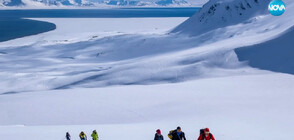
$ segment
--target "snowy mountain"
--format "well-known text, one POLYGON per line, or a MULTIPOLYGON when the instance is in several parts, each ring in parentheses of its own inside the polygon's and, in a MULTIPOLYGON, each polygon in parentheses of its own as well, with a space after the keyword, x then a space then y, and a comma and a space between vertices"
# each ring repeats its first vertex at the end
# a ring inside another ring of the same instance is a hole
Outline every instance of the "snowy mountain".
POLYGON ((2 4, 7 7, 26 7, 39 8, 51 6, 92 6, 93 4, 87 1, 77 0, 10 0, 8 1, 4 1, 2 4), (39 7, 40 6, 42 7, 39 7))
POLYGON ((106 1, 103 3, 107 5, 120 6, 140 6, 151 5, 155 3, 147 2, 132 0, 108 0, 110 1, 106 1))
POLYGON ((156 4, 165 6, 175 4, 181 5, 188 4, 188 2, 184 0, 159 0, 161 1, 157 1, 156 4))
POLYGON ((165 0, 149 1, 144 1, 128 0, 109 0, 111 1, 107 2, 108 5, 112 5, 129 6, 146 6, 150 5, 159 6, 164 6, 177 5, 182 6, 180 5, 186 6, 184 5, 189 6, 189 5, 191 6, 192 5, 187 2, 188 1, 182 0, 165 0))
POLYGON ((4 7, 4 5, 2 1, 3 0, 0 0, 0 7, 4 7))
POLYGON ((195 2, 194 0, 190 2, 189 0, 2 0, 4 1, 0 1, 0 5, 6 6, 9 7, 14 6, 12 7, 17 7, 21 6, 24 7, 36 5, 53 6, 104 6, 201 6, 204 2, 205 4, 206 0, 199 0, 195 2))
POLYGON ((198 35, 211 30, 230 25, 233 25, 249 19, 257 15, 261 15, 269 12, 267 10, 268 3, 272 0, 216 0, 211 0, 203 6, 203 8, 193 16, 182 24, 176 28, 171 32, 178 32, 186 34, 194 35, 198 35))
POLYGON ((2 0, 4 1, 0 1, 1 3, 1 5, 6 6, 22 6, 25 4, 21 1, 23 0, 2 0))

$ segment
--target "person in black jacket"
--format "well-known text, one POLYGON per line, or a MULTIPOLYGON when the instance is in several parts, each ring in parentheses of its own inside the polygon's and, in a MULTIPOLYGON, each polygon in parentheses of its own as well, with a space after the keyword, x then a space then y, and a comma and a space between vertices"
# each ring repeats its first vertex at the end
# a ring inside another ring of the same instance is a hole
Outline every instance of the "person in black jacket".
POLYGON ((162 137, 161 130, 159 128, 157 131, 156 129, 156 133, 154 139, 155 140, 164 140, 163 135, 162 137))
POLYGON ((172 134, 172 140, 186 140, 185 134, 186 133, 182 132, 181 127, 177 127, 176 132, 175 130, 172 134))
POLYGON ((66 140, 71 140, 71 137, 68 131, 66 134, 66 140))

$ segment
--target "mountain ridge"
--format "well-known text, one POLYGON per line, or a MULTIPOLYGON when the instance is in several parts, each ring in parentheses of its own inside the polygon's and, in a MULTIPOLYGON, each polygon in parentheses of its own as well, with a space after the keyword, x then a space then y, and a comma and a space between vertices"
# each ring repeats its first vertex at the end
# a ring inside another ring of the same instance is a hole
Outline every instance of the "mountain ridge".
POLYGON ((257 15, 261 15, 268 14, 267 9, 268 4, 272 0, 233 0, 235 1, 229 0, 211 0, 207 3, 206 3, 200 11, 196 13, 190 18, 183 23, 176 27, 172 32, 175 33, 181 33, 188 34, 194 36, 219 28, 243 22, 257 15))
POLYGON ((117 7, 137 7, 135 6, 142 7, 159 7, 163 6, 164 7, 168 6, 175 7, 185 7, 200 6, 206 2, 208 0, 201 0, 196 2, 191 0, 1 0, 0 3, 0 7, 8 7, 6 8, 12 7, 37 8, 48 7, 46 8, 55 7, 117 7))

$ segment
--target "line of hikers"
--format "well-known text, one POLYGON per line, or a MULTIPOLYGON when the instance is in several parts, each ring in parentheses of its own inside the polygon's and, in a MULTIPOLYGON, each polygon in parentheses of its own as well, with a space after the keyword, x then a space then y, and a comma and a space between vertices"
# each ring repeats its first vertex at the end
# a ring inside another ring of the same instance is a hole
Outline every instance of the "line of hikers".
MULTIPOLYGON (((181 127, 177 127, 177 129, 175 130, 171 130, 168 135, 168 137, 172 140, 186 140, 185 134, 186 133, 182 132, 181 127)), ((215 140, 214 136, 211 134, 209 128, 204 128, 206 129, 200 129, 200 134, 198 138, 198 140, 215 140)), ((155 135, 154 140, 164 140, 164 138, 162 134, 160 129, 157 130, 155 135)), ((91 135, 92 139, 94 140, 98 140, 98 134, 96 130, 94 130, 91 135)), ((87 138, 86 134, 82 131, 79 136, 81 140, 87 140, 87 138)), ((71 140, 71 137, 69 133, 67 131, 66 135, 66 139, 68 140, 71 140)))
MULTIPOLYGON (((168 135, 168 137, 172 140, 186 140, 185 134, 186 133, 182 132, 181 127, 177 127, 177 129, 175 130, 171 130, 168 135)), ((200 129, 200 134, 198 138, 198 140, 215 140, 214 136, 211 134, 209 128, 204 128, 206 129, 200 129)), ((163 136, 161 135, 161 131, 159 128, 156 132, 154 140, 164 140, 163 136)))
MULTIPOLYGON (((91 135, 92 139, 94 140, 98 140, 99 139, 98 134, 96 130, 94 130, 91 135)), ((79 135, 80 139, 83 140, 87 140, 87 135, 82 131, 79 135)), ((71 136, 68 131, 66 134, 66 140, 71 140, 71 136)))

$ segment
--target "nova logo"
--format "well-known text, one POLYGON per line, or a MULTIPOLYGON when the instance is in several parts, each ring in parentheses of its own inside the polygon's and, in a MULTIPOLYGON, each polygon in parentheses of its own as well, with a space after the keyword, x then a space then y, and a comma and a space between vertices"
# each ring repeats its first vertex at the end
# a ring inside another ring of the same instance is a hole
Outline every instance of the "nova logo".
POLYGON ((271 14, 275 16, 279 16, 283 14, 285 12, 286 8, 286 7, 283 1, 281 0, 274 0, 269 4, 268 9, 271 14))

